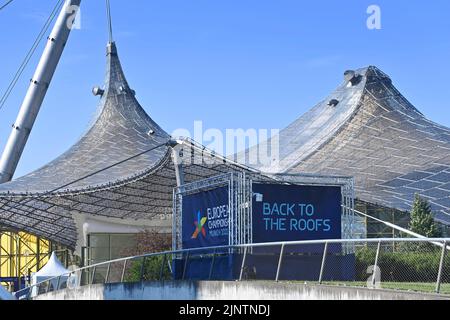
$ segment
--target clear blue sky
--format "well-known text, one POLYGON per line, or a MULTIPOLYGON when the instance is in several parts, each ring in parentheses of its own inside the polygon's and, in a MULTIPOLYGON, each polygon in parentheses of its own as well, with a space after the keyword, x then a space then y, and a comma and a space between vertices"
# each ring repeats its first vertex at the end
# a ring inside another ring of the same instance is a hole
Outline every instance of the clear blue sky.
MULTIPOLYGON (((111 0, 116 43, 129 81, 146 111, 169 133, 178 128, 192 129, 194 120, 203 120, 206 128, 283 128, 322 99, 341 82, 345 70, 375 64, 391 76, 398 89, 430 119, 450 127, 450 110, 448 94, 450 87, 450 0, 421 1, 391 0, 311 0, 111 0), (372 4, 380 5, 382 12, 382 31, 367 30, 367 7, 372 4)), ((73 32, 55 76, 19 166, 16 177, 40 167, 66 150, 83 134, 99 100, 91 94, 91 87, 103 83, 107 35, 104 0, 82 0, 82 29, 73 32)), ((56 0, 16 0, 0 13, 0 91, 5 89, 48 15, 56 0)), ((42 44, 4 109, 0 111, 0 150, 4 146, 42 49, 42 44)))

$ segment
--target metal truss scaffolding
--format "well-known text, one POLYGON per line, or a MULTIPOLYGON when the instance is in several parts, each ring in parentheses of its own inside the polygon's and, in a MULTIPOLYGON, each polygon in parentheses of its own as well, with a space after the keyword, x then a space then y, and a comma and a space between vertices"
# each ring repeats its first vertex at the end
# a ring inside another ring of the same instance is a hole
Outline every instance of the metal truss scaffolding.
MULTIPOLYGON (((275 173, 351 176, 355 178, 355 191, 357 199, 371 205, 403 211, 410 211, 416 194, 429 201, 435 216, 435 220, 443 224, 450 225, 450 128, 438 124, 428 119, 397 90, 390 77, 375 66, 371 66, 346 72, 342 84, 327 97, 284 129, 266 145, 279 145, 279 161, 268 166, 257 166, 261 171, 275 173)), ((251 148, 248 153, 253 152, 251 148)))
POLYGON ((6 231, 0 231, 0 282, 9 287, 19 287, 25 279, 28 279, 32 272, 36 272, 42 268, 47 262, 52 252, 56 252, 63 263, 69 265, 69 251, 49 241, 23 232, 17 233, 6 231))
POLYGON ((174 250, 183 249, 182 242, 182 228, 183 218, 182 207, 183 197, 189 195, 207 191, 221 187, 227 187, 228 191, 229 213, 228 211, 229 223, 229 245, 233 245, 248 244, 252 242, 251 199, 252 201, 251 181, 245 172, 230 172, 224 174, 187 184, 174 189, 174 201, 173 206, 174 210, 173 219, 173 246, 174 250))
MULTIPOLYGON (((355 201, 354 194, 354 180, 350 177, 333 177, 292 174, 268 175, 240 172, 231 172, 206 179, 197 181, 175 188, 173 192, 173 250, 178 250, 185 249, 182 245, 182 230, 183 220, 182 203, 185 196, 227 186, 229 191, 229 225, 231 226, 229 232, 229 245, 236 245, 253 243, 252 216, 252 203, 253 193, 252 186, 254 182, 261 183, 302 185, 309 186, 336 186, 341 188, 342 200, 342 209, 341 213, 342 227, 342 239, 354 239, 355 236, 356 222, 354 210, 355 201)), ((354 248, 343 248, 345 252, 353 252, 354 248)))

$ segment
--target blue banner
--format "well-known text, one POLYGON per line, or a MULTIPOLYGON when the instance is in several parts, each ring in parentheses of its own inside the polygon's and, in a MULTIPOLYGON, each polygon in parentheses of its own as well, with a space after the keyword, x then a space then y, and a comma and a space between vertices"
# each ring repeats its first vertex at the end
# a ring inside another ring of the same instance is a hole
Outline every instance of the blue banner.
POLYGON ((212 190, 195 194, 184 196, 182 200, 182 245, 183 249, 194 248, 229 245, 229 203, 228 186, 212 190))
POLYGON ((253 243, 288 241, 314 240, 329 239, 341 239, 342 234, 341 229, 341 191, 340 187, 261 184, 253 184, 253 243))

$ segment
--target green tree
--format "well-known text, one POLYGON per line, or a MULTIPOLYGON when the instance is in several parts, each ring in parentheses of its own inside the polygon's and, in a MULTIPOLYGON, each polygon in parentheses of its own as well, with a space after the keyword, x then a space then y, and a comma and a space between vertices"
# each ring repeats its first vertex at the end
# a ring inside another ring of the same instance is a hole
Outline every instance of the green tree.
MULTIPOLYGON (((172 278, 172 276, 170 268, 172 259, 172 255, 168 255, 164 258, 163 256, 155 256, 144 258, 146 259, 140 258, 129 261, 125 276, 125 282, 136 282, 140 281, 142 276, 144 281, 163 280, 168 280, 172 278)), ((137 246, 130 250, 125 251, 123 256, 139 256, 147 254, 171 251, 172 239, 171 234, 160 233, 153 231, 146 231, 137 234, 136 239, 137 246)))
POLYGON ((441 233, 439 229, 434 220, 430 204, 427 200, 423 199, 418 195, 416 194, 411 213, 410 230, 423 236, 430 238, 440 237, 441 233))

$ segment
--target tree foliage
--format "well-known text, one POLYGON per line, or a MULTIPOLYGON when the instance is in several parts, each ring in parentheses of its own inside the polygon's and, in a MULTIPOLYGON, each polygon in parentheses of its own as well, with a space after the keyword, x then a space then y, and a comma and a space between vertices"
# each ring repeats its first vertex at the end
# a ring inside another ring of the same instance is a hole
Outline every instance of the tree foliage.
POLYGON ((441 233, 439 229, 434 220, 432 212, 431 207, 427 200, 423 199, 418 195, 416 195, 411 213, 410 230, 421 235, 429 238, 433 238, 440 237, 441 233))
MULTIPOLYGON (((170 255, 165 256, 155 256, 130 260, 125 277, 125 282, 137 282, 142 280, 145 281, 171 279, 171 273, 170 268, 172 256, 170 255)), ((136 235, 136 247, 130 252, 128 252, 128 256, 139 256, 154 253, 165 252, 171 250, 172 242, 171 235, 152 231, 145 231, 136 235)))
POLYGON ((138 255, 168 251, 170 251, 172 246, 172 238, 170 234, 160 233, 153 231, 147 231, 137 234, 137 248, 135 254, 138 255))

